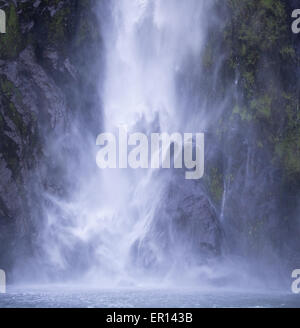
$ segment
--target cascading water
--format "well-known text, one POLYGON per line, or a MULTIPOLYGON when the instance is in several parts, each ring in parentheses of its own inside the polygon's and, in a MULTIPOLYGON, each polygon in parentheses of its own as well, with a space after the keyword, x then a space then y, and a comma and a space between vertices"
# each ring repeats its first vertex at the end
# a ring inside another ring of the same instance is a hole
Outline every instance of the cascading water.
MULTIPOLYGON (((197 0, 126 0, 120 1, 104 1, 99 4, 99 18, 103 40, 100 51, 105 53, 99 93, 104 108, 93 111, 96 122, 102 116, 101 125, 96 133, 109 132, 117 134, 120 128, 127 132, 158 133, 194 133, 205 132, 205 174, 202 180, 185 180, 182 170, 168 169, 110 169, 100 170, 96 164, 96 135, 86 130, 87 124, 73 118, 69 133, 57 137, 49 143, 48 158, 54 157, 56 162, 65 167, 64 186, 65 194, 59 190, 45 192, 43 205, 47 220, 37 224, 36 253, 35 259, 30 263, 29 276, 34 267, 38 278, 44 277, 47 282, 67 280, 77 280, 97 286, 159 284, 164 286, 193 285, 204 287, 231 284, 237 286, 246 282, 249 288, 249 268, 239 255, 239 247, 235 247, 237 260, 231 256, 227 256, 228 249, 238 241, 243 246, 244 241, 227 221, 234 216, 229 207, 233 189, 228 179, 221 182, 224 187, 220 194, 220 210, 208 189, 207 170, 211 170, 210 163, 219 161, 220 147, 217 152, 213 144, 217 137, 216 124, 236 92, 236 85, 226 85, 228 96, 219 96, 219 81, 222 57, 216 57, 212 66, 208 57, 211 31, 219 34, 223 27, 215 12, 215 1, 197 0), (208 74, 204 67, 213 67, 208 74)), ((225 174, 229 177, 234 157, 228 156, 227 160, 221 159, 225 174)), ((240 188, 239 181, 249 180, 247 171, 241 170, 233 188, 240 188)), ((220 33, 214 41, 216 48, 219 41, 220 33)), ((242 222, 240 226, 245 227, 248 222, 242 222)), ((217 47, 215 53, 222 54, 217 47)))
MULTIPOLYGON (((48 219, 42 237, 48 259, 55 265, 56 273, 66 270, 83 272, 86 280, 102 284, 110 282, 136 283, 155 277, 159 279, 187 275, 187 280, 191 280, 190 268, 193 268, 193 278, 208 274, 207 261, 211 261, 220 254, 221 230, 213 207, 200 181, 186 181, 180 172, 155 170, 110 169, 100 171, 96 166, 82 165, 76 172, 77 185, 68 201, 57 200, 52 196, 48 196, 53 206, 47 209, 48 219)), ((101 17, 105 54, 105 78, 100 91, 104 109, 102 131, 115 132, 120 126, 131 132, 198 133, 205 130, 208 118, 198 95, 192 96, 192 84, 180 85, 179 81, 186 74, 193 74, 194 66, 204 49, 208 25, 207 16, 214 2, 194 0, 133 0, 107 3, 109 15, 101 17)), ((91 152, 75 149, 79 158, 95 159, 95 149, 91 144, 91 152)), ((74 139, 78 138, 79 122, 76 126, 74 139)), ((79 139, 78 144, 84 144, 79 139)))
POLYGON ((22 33, 28 38, 20 54, 1 61, 0 96, 3 144, 1 150, 0 239, 7 249, 0 256, 0 269, 7 271, 9 293, 0 299, 0 306, 125 306, 299 306, 299 299, 288 293, 299 262, 299 162, 297 157, 299 132, 297 75, 293 73, 296 58, 286 19, 290 10, 283 0, 274 0, 275 6, 266 1, 172 0, 98 0, 86 2, 65 0, 55 4, 25 1, 0 6, 16 7, 22 33), (170 154, 171 168, 151 168, 135 169, 128 163, 127 168, 122 168, 127 157, 142 162, 136 155, 138 148, 148 148, 148 167, 154 156, 159 155, 160 167, 170 154), (196 163, 198 153, 205 163, 204 174, 201 179, 188 180, 186 174, 197 173, 197 167, 175 167, 179 152, 185 164, 187 143, 190 148, 189 158, 196 163), (107 147, 101 136, 110 134, 116 140, 116 168, 99 168, 106 159, 98 159, 107 147), (152 150, 152 134, 183 138, 184 143, 172 140, 167 149, 152 150), (130 138, 138 133, 148 141, 146 147, 130 138), (46 23, 36 19, 39 14, 47 16, 46 23), (58 48, 67 39, 71 39, 61 52, 58 48), (204 147, 200 141, 203 132, 205 137, 204 147), (24 214, 19 212, 24 199, 24 214))
MULTIPOLYGON (((199 132, 203 125, 193 117, 182 120, 177 94, 177 79, 186 62, 191 58, 199 56, 205 39, 205 16, 210 9, 207 1, 150 1, 138 0, 112 4, 112 19, 110 29, 105 30, 106 58, 106 79, 104 84, 103 99, 105 115, 105 131, 112 131, 119 126, 125 126, 128 132, 139 130, 149 134, 153 132, 199 132)), ((162 202, 171 202, 164 195, 167 182, 165 178, 155 176, 153 172, 134 172, 126 170, 103 172, 103 190, 109 195, 106 203, 110 208, 119 209, 114 227, 119 231, 118 240, 123 240, 125 244, 120 243, 119 261, 128 272, 128 255, 136 262, 138 256, 142 257, 140 265, 149 268, 153 265, 159 271, 171 266, 164 254, 164 248, 175 248, 167 251, 172 253, 171 257, 178 260, 177 269, 181 268, 178 258, 185 261, 180 255, 186 248, 174 245, 168 238, 173 239, 178 237, 176 231, 165 235, 163 230, 184 229, 184 227, 172 227, 171 218, 164 217, 165 221, 156 223, 156 212, 162 202), (160 233, 163 237, 156 238, 160 233)), ((187 231, 185 236, 187 240, 194 237, 187 231)), ((159 216, 164 215, 161 207, 159 216)), ((185 181, 178 181, 179 185, 185 181)), ((177 243, 182 244, 178 238, 177 243)), ((189 113, 188 107, 185 113, 189 113)))

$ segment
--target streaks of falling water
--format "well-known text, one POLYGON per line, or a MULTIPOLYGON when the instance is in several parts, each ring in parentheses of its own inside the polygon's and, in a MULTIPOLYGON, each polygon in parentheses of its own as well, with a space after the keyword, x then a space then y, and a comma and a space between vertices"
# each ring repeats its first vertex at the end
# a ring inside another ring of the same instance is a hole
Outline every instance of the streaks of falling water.
MULTIPOLYGON (((199 132, 200 118, 192 115, 194 108, 189 112, 195 102, 182 91, 179 102, 177 94, 177 79, 193 57, 197 63, 204 45, 208 11, 213 1, 197 0, 126 0, 109 2, 110 15, 100 18, 103 24, 102 29, 105 57, 105 77, 100 91, 104 109, 104 131, 113 132, 121 125, 127 128, 128 132, 135 131, 148 133, 157 132, 199 132), (184 103, 187 107, 182 109, 178 103, 184 103)), ((73 197, 73 201, 64 202, 60 199, 50 199, 64 214, 48 211, 48 225, 43 236, 47 255, 57 268, 62 270, 75 264, 77 268, 83 268, 88 272, 88 281, 98 280, 105 285, 108 281, 129 280, 128 260, 133 242, 147 234, 155 211, 161 200, 161 193, 164 187, 164 180, 156 177, 149 171, 138 172, 124 169, 100 171, 96 169, 88 172, 82 170, 75 176, 81 186, 73 197)))
MULTIPOLYGON (((209 5, 207 1, 191 0, 185 1, 171 0, 135 0, 115 2, 112 6, 112 14, 111 29, 105 33, 106 55, 106 79, 104 84, 103 99, 105 114, 105 131, 112 131, 121 125, 126 126, 129 132, 138 128, 150 134, 155 129, 165 132, 191 132, 184 129, 197 124, 194 117, 190 119, 186 116, 184 122, 176 117, 179 110, 176 95, 176 78, 190 56, 198 55, 202 48, 205 32, 204 26, 206 11, 209 5)), ((122 200, 117 206, 121 206, 115 228, 122 227, 119 236, 119 240, 123 240, 122 247, 119 251, 121 266, 125 269, 127 256, 132 242, 140 236, 145 234, 152 220, 154 211, 160 200, 160 192, 163 187, 163 181, 154 181, 150 172, 146 172, 142 175, 120 170, 117 174, 113 172, 105 174, 103 188, 110 194, 109 198, 112 208, 116 206, 115 199, 122 200)))

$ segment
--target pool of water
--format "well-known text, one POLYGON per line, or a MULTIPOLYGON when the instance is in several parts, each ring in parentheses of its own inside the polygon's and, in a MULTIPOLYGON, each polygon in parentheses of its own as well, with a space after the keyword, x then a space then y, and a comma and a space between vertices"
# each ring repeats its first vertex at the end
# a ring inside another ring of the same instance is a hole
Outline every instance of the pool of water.
POLYGON ((168 307, 181 308, 190 308, 239 307, 256 308, 254 307, 271 308, 271 307, 280 308, 291 307, 296 308, 300 307, 300 295, 279 293, 257 293, 235 292, 215 292, 211 293, 207 292, 192 290, 170 290, 148 289, 92 289, 52 287, 53 288, 38 288, 8 288, 7 294, 0 294, 0 308, 105 308, 151 308, 155 307, 164 308, 168 307))

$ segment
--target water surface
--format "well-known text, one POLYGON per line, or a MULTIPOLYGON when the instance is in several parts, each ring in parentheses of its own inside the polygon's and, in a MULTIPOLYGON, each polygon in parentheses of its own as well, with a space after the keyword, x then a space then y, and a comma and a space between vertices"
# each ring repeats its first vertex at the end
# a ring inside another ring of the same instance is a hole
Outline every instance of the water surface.
POLYGON ((281 308, 291 307, 295 308, 300 307, 300 295, 284 293, 258 293, 236 292, 215 292, 211 293, 207 292, 191 290, 128 289, 101 289, 59 288, 10 288, 9 286, 6 294, 0 294, 0 308, 87 308, 140 308, 155 307, 164 308, 168 307, 181 308, 208 308, 225 307, 270 308, 270 307, 281 308))

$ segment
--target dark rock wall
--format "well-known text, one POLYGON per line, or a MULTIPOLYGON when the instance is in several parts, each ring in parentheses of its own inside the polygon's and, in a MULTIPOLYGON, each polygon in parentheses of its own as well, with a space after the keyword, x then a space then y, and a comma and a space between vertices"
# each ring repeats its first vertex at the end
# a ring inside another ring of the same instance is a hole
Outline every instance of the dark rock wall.
POLYGON ((299 133, 300 73, 299 69, 300 57, 300 47, 299 36, 291 32, 291 13, 300 3, 296 1, 266 0, 249 1, 245 0, 228 0, 225 7, 223 1, 216 1, 216 9, 222 20, 226 17, 223 31, 213 30, 207 44, 208 49, 220 49, 220 52, 208 51, 205 60, 208 74, 212 74, 215 63, 219 61, 220 53, 224 56, 219 70, 217 84, 208 86, 211 97, 224 106, 221 114, 214 119, 209 130, 214 133, 210 143, 215 151, 212 162, 206 163, 209 175, 207 181, 212 198, 219 209, 229 248, 233 253, 262 264, 267 266, 272 264, 277 266, 293 268, 299 261, 298 250, 300 246, 299 202, 300 162, 299 133))
POLYGON ((0 267, 8 270, 13 264, 13 259, 18 255, 32 252, 31 242, 35 233, 36 221, 43 220, 39 205, 41 191, 48 188, 59 189, 63 183, 59 174, 59 164, 49 160, 48 143, 69 130, 70 122, 78 117, 89 122, 100 123, 94 118, 90 119, 92 107, 100 106, 96 91, 98 85, 101 56, 100 48, 101 40, 97 19, 94 11, 95 1, 83 0, 67 0, 63 1, 51 0, 22 0, 18 1, 0 1, 0 8, 5 10, 7 18, 7 33, 0 35, 0 179, 0 267))

